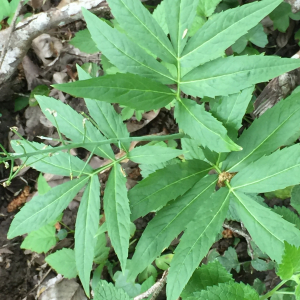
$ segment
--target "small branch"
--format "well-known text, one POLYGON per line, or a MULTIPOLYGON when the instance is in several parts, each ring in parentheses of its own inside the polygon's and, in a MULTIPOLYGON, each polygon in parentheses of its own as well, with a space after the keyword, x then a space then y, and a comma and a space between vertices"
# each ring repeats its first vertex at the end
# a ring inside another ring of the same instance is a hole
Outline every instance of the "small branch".
POLYGON ((145 292, 135 297, 134 300, 140 300, 144 299, 148 297, 152 294, 151 300, 155 300, 158 295, 161 291, 166 283, 168 272, 168 270, 166 270, 163 274, 161 279, 157 282, 145 292))

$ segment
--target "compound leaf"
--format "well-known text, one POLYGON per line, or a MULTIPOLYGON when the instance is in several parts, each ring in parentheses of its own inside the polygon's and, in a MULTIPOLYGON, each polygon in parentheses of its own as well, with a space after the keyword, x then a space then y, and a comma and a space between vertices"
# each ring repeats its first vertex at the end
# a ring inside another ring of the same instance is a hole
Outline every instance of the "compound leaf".
POLYGON ((166 35, 170 32, 169 31, 166 19, 166 1, 162 1, 159 5, 158 4, 152 15, 153 17, 162 29, 166 35))
MULTIPOLYGON (((168 278, 167 293, 168 299, 175 300, 179 297, 184 287, 188 282, 194 271, 206 254, 214 242, 219 232, 227 214, 229 203, 230 190, 227 188, 222 188, 210 197, 205 198, 199 203, 197 208, 198 212, 192 221, 188 226, 184 234, 181 239, 180 243, 175 250, 175 254, 171 262, 168 278)), ((191 191, 195 189, 197 184, 191 189, 191 191)))
POLYGON ((174 82, 168 70, 153 57, 137 45, 128 37, 124 34, 113 28, 87 10, 82 7, 83 14, 87 23, 88 28, 94 41, 99 49, 111 62, 114 65, 122 72, 126 73, 127 72, 141 75, 142 76, 157 80, 163 83, 170 84, 174 82))
MULTIPOLYGON (((82 175, 89 175, 93 170, 90 166, 85 164, 85 162, 81 160, 77 157, 71 155, 66 152, 58 151, 60 152, 55 152, 55 148, 53 148, 53 152, 51 155, 49 153, 45 154, 37 154, 33 156, 27 158, 26 165, 31 167, 41 172, 64 176, 70 176, 70 172, 72 171, 73 176, 78 176, 82 170, 82 175), (71 171, 70 166, 72 169, 71 171)), ((11 145, 16 153, 24 153, 24 149, 27 154, 33 152, 37 152, 37 150, 48 149, 52 149, 50 145, 41 144, 36 142, 32 142, 25 140, 12 140, 11 145)))
MULTIPOLYGON (((35 96, 43 112, 47 118, 55 127, 58 126, 59 130, 70 139, 75 142, 82 142, 83 140, 88 143, 89 142, 105 141, 106 139, 89 121, 85 120, 83 116, 79 114, 69 106, 56 99, 44 96, 35 96)), ((114 154, 109 144, 98 146, 95 150, 95 154, 104 157, 114 160, 114 154)), ((96 146, 90 147, 90 146, 86 148, 92 152, 96 146)))
POLYGON ((81 178, 66 182, 53 188, 45 194, 36 196, 29 202, 25 205, 15 217, 12 222, 8 234, 8 239, 36 230, 52 221, 55 218, 67 207, 69 203, 84 186, 90 178, 82 176, 81 178))
POLYGON ((198 211, 200 204, 212 194, 216 183, 216 176, 207 176, 199 181, 185 194, 169 204, 158 212, 156 216, 150 221, 137 245, 132 259, 132 263, 130 266, 130 278, 135 278, 137 274, 143 271, 161 252, 164 248, 168 246, 171 242, 180 232, 186 228, 187 224, 191 221, 198 211))
POLYGON ((123 289, 119 289, 115 287, 112 283, 109 283, 103 280, 101 280, 97 286, 97 287, 95 291, 95 295, 94 300, 113 300, 111 299, 118 300, 130 300, 130 298, 126 292, 125 293, 123 289))
POLYGON ((288 186, 298 184, 300 180, 300 145, 296 143, 296 145, 277 151, 268 156, 263 157, 243 169, 232 179, 231 184, 234 190, 238 190, 247 193, 255 193, 268 192, 284 188, 288 186))
POLYGON ((198 3, 197 12, 200 16, 209 17, 213 14, 217 6, 221 0, 199 0, 198 3))
POLYGON ((158 109, 167 105, 174 99, 175 95, 169 88, 158 82, 149 79, 145 80, 145 78, 138 75, 126 73, 126 74, 118 73, 116 74, 103 76, 86 80, 63 84, 52 85, 57 89, 71 94, 80 97, 90 98, 111 103, 118 103, 134 109, 147 111, 154 109, 158 109))
POLYGON ((141 216, 145 215, 151 211, 155 210, 164 205, 169 201, 174 199, 177 197, 182 195, 194 185, 199 180, 207 174, 211 168, 209 164, 196 160, 191 160, 186 162, 167 166, 163 169, 160 169, 150 175, 139 183, 129 191, 128 195, 130 200, 131 216, 131 220, 134 220, 141 216))
POLYGON ((120 164, 115 164, 111 171, 107 182, 105 191, 104 196, 104 209, 105 213, 108 232, 110 238, 115 251, 120 261, 123 270, 125 270, 128 251, 129 246, 130 230, 130 212, 129 203, 127 195, 126 182, 126 177, 123 175, 120 164))
POLYGON ((98 230, 99 225, 100 213, 100 185, 98 175, 93 175, 90 180, 90 181, 85 190, 81 200, 78 212, 76 221, 75 234, 75 248, 74 246, 75 253, 76 265, 80 279, 84 288, 86 294, 89 296, 89 289, 90 275, 92 268, 94 256, 95 241, 94 237, 98 230))
POLYGON ((245 130, 239 139, 238 144, 243 147, 243 151, 230 153, 228 157, 223 163, 224 169, 231 172, 235 172, 239 171, 252 162, 260 158, 264 155, 269 154, 279 147, 284 145, 289 138, 297 133, 300 129, 294 124, 300 119, 300 97, 294 94, 276 104, 275 106, 265 112, 260 118, 255 120, 249 128, 250 129, 245 130))
MULTIPOLYGON (((299 60, 293 59, 281 58, 272 56, 251 55, 253 56, 232 56, 224 58, 219 58, 196 68, 183 77, 180 83, 180 87, 184 93, 194 96, 202 97, 206 96, 210 97, 221 96, 226 96, 230 94, 236 93, 257 83, 265 81, 297 68, 299 68, 300 64, 299 60)), ((265 1, 260 2, 264 5, 265 1)))
MULTIPOLYGON (((244 35, 282 2, 282 0, 264 0, 266 1, 257 2, 245 5, 222 12, 217 15, 204 24, 190 40, 184 50, 180 59, 181 64, 186 72, 193 69, 197 66, 219 57, 223 55, 224 51, 238 40, 242 36, 244 35)), ((206 1, 210 3, 214 1, 206 1)), ((212 86, 218 88, 214 84, 212 86)))
POLYGON ((176 62, 176 58, 174 50, 170 41, 156 21, 147 9, 142 4, 140 1, 124 0, 108 0, 108 2, 113 14, 121 25, 121 27, 125 29, 127 34, 139 44, 142 48, 148 49, 158 57, 170 63, 176 62))
POLYGON ((177 101, 175 109, 175 117, 178 123, 180 128, 187 134, 199 142, 202 146, 206 146, 212 150, 219 152, 223 152, 238 151, 243 149, 237 145, 227 136, 227 132, 223 125, 208 112, 206 112, 203 105, 199 105, 194 101, 187 99, 181 99, 181 102, 177 101))
POLYGON ((284 220, 277 214, 259 204, 247 195, 238 191, 234 191, 231 204, 232 204, 233 208, 240 218, 249 232, 254 241, 261 250, 279 263, 281 262, 282 257, 284 250, 284 241, 300 247, 300 231, 292 224, 284 220))
POLYGON ((56 270, 56 272, 63 275, 64 277, 69 279, 77 277, 77 273, 75 261, 75 257, 74 250, 65 248, 61 249, 63 250, 59 250, 54 253, 47 256, 45 260, 52 268, 56 270))
POLYGON ((184 154, 185 159, 189 160, 196 159, 201 160, 205 160, 205 156, 203 151, 200 147, 199 143, 193 139, 184 138, 182 139, 181 140, 181 146, 185 153, 184 154))

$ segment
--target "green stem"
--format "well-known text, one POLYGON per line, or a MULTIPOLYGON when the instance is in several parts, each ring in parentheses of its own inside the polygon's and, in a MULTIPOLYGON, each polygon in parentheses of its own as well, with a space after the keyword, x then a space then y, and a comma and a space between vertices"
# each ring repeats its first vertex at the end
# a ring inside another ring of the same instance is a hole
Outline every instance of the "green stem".
POLYGON ((272 296, 275 292, 285 284, 288 280, 284 280, 282 281, 270 291, 266 294, 259 297, 261 298, 258 299, 262 300, 267 299, 272 296))

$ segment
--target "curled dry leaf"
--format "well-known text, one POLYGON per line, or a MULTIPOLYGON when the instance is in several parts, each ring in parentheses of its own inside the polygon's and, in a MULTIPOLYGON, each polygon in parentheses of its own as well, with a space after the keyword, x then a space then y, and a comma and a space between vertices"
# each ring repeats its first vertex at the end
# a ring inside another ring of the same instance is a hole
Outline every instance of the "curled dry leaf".
POLYGON ((226 229, 222 231, 222 234, 223 238, 228 239, 228 238, 232 238, 233 237, 233 233, 230 229, 226 229))
POLYGON ((22 206, 22 205, 26 203, 27 197, 29 196, 30 192, 30 188, 29 186, 25 186, 19 195, 12 200, 9 204, 7 208, 7 212, 12 212, 16 210, 22 206))

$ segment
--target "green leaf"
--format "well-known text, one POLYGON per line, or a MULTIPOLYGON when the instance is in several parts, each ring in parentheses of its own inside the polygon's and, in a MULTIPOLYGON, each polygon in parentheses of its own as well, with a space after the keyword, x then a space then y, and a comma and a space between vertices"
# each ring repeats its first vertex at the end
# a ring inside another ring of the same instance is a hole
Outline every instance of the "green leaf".
POLYGON ((14 101, 14 112, 16 112, 21 110, 27 106, 28 106, 29 102, 29 97, 24 96, 21 96, 17 97, 14 101))
POLYGON ((283 257, 277 273, 283 281, 284 280, 289 280, 295 274, 300 272, 300 248, 298 248, 286 242, 284 242, 284 246, 285 246, 283 257))
POLYGON ((157 164, 153 164, 149 165, 145 163, 142 164, 141 163, 139 167, 141 170, 142 177, 145 178, 149 176, 151 174, 160 169, 162 169, 169 165, 173 165, 181 162, 181 160, 177 159, 173 159, 166 162, 157 164))
POLYGON ((131 216, 131 220, 134 220, 141 216, 145 215, 151 211, 155 210, 164 205, 169 201, 184 194, 188 190, 199 180, 207 174, 211 168, 209 164, 196 160, 187 161, 187 162, 170 165, 151 174, 147 178, 143 180, 130 190, 128 195, 130 200, 131 216))
POLYGON ((235 248, 229 247, 227 251, 225 252, 223 256, 217 257, 218 261, 225 267, 228 272, 232 271, 231 270, 231 269, 235 269, 238 274, 240 271, 240 266, 235 248))
POLYGON ((296 185, 293 189, 291 194, 291 198, 290 202, 291 206, 293 206, 299 214, 300 212, 300 185, 296 185))
POLYGON ((213 116, 223 123, 224 127, 227 129, 228 135, 231 139, 236 139, 238 130, 240 129, 242 120, 244 116, 249 103, 251 100, 254 87, 250 87, 245 89, 239 93, 230 95, 226 97, 223 97, 216 102, 212 105, 211 110, 213 116))
POLYGON ((35 97, 38 95, 44 96, 48 96, 50 92, 50 88, 46 85, 38 85, 32 90, 29 99, 29 104, 30 106, 34 106, 38 105, 38 102, 37 102, 35 97))
MULTIPOLYGON (((127 270, 123 271, 125 272, 118 271, 114 274, 113 278, 115 282, 115 287, 118 288, 122 288, 129 296, 133 298, 141 293, 141 285, 136 283, 135 283, 134 279, 133 281, 128 279, 128 275, 129 271, 127 270)), ((127 262, 130 263, 130 261, 127 262)))
POLYGON ((126 261, 128 253, 130 232, 130 213, 129 202, 127 196, 126 181, 126 177, 123 175, 120 164, 115 164, 111 171, 107 182, 105 191, 104 196, 104 208, 106 219, 108 234, 111 240, 112 245, 119 259, 121 264, 122 270, 125 270, 126 265, 126 261))
POLYGON ((92 54, 98 52, 100 52, 99 51, 94 42, 88 29, 84 29, 76 33, 74 38, 73 38, 69 41, 69 45, 70 44, 77 48, 82 52, 89 53, 87 54, 92 54))
POLYGON ((281 207, 275 206, 272 210, 276 213, 282 216, 284 220, 285 220, 293 224, 300 230, 300 220, 299 216, 292 211, 288 208, 283 206, 281 207))
POLYGON ((168 26, 169 32, 173 46, 176 54, 179 58, 183 49, 187 42, 188 36, 188 32, 191 26, 196 15, 196 7, 199 1, 200 0, 164 0, 166 9, 167 7, 166 19, 168 26))
MULTIPOLYGON (((216 237, 220 230, 226 216, 229 204, 229 198, 230 192, 228 188, 222 188, 210 197, 202 198, 200 204, 198 202, 197 213, 192 221, 188 226, 180 242, 175 251, 175 255, 171 263, 171 264, 168 276, 167 295, 170 300, 176 300, 180 295, 184 287, 201 261, 205 256, 212 245, 215 241, 216 237)), ((197 184, 191 189, 191 193, 197 193, 197 184)), ((204 185, 204 179, 202 179, 203 183, 204 185)), ((189 191, 186 195, 190 193, 189 191)))
MULTIPOLYGON (((264 0, 264 1, 248 4, 220 13, 213 18, 209 20, 200 29, 190 40, 184 50, 180 59, 181 64, 186 72, 193 69, 197 66, 222 56, 225 50, 233 44, 242 36, 246 34, 249 30, 255 26, 276 7, 280 4, 282 0, 264 0)), ((213 88, 218 88, 218 85, 212 84, 213 88)), ((252 64, 253 69, 254 64, 252 64)))
POLYGON ((267 262, 264 260, 256 258, 257 259, 251 260, 251 264, 254 269, 258 271, 266 271, 271 270, 275 268, 275 263, 272 261, 267 262))
POLYGON ((286 31, 289 25, 289 15, 290 15, 292 11, 291 9, 291 5, 285 2, 283 2, 275 9, 271 12, 269 16, 270 18, 273 22, 274 30, 278 29, 279 31, 284 32, 286 31))
POLYGON ((220 283, 224 283, 228 282, 233 281, 232 275, 217 261, 210 262, 206 265, 203 264, 200 268, 196 269, 186 286, 181 294, 181 298, 185 299, 190 296, 195 292, 199 292, 205 289, 209 286, 217 285, 220 283))
POLYGON ((300 179, 299 175, 300 169, 300 145, 296 143, 296 145, 277 151, 268 156, 265 156, 251 164, 243 169, 231 180, 231 184, 234 190, 238 190, 247 193, 258 193, 271 191, 284 188, 288 186, 298 184, 300 179))
POLYGON ((205 160, 205 156, 202 149, 200 147, 199 143, 197 142, 193 139, 184 138, 182 139, 181 140, 181 144, 182 148, 185 153, 184 154, 185 159, 189 160, 196 159, 201 160, 205 160))
MULTIPOLYGON (((129 138, 129 133, 126 126, 123 122, 121 116, 116 112, 114 108, 111 104, 100 101, 96 101, 92 99, 85 98, 85 101, 91 117, 92 117, 99 127, 103 133, 108 139, 115 138, 129 138)), ((77 65, 78 74, 80 80, 84 80, 92 78, 91 76, 85 72, 77 65)), ((130 146, 130 142, 120 142, 124 150, 128 150, 130 146)))
POLYGON ((161 59, 171 63, 176 62, 176 57, 172 45, 162 29, 147 9, 142 4, 140 1, 124 0, 107 0, 113 14, 123 29, 125 29, 126 33, 142 47, 149 50, 161 59))
POLYGON ((103 280, 101 280, 98 285, 95 291, 95 295, 94 300, 113 300, 111 299, 118 300, 130 300, 130 298, 127 293, 125 293, 122 289, 118 289, 111 283, 109 283, 103 280))
POLYGON ((134 109, 141 109, 146 111, 163 107, 170 103, 176 96, 169 88, 158 82, 142 77, 138 75, 118 73, 114 75, 108 75, 96 78, 70 83, 56 85, 52 85, 57 89, 69 93, 78 97, 84 97, 104 101, 110 103, 118 103, 134 109))
POLYGON ((134 162, 138 163, 151 164, 159 163, 167 161, 180 155, 184 153, 182 152, 184 151, 165 147, 157 146, 153 145, 153 146, 144 145, 146 146, 142 146, 134 148, 133 150, 129 152, 128 158, 134 162))
MULTIPOLYGON (((89 175, 93 170, 90 166, 85 164, 85 162, 76 157, 62 151, 56 152, 54 147, 52 155, 46 154, 37 154, 28 158, 25 165, 29 165, 33 168, 41 172, 64 176, 70 176, 71 171, 74 176, 78 176, 83 169, 82 175, 89 175)), ((41 144, 36 142, 31 142, 23 140, 12 140, 11 145, 16 153, 24 153, 24 149, 28 153, 37 152, 37 150, 48 149, 53 149, 50 145, 41 144)), ((26 160, 22 159, 23 163, 26 160)))
POLYGON ((234 192, 234 197, 232 197, 232 204, 237 214, 239 215, 257 246, 270 257, 280 263, 281 261, 284 250, 284 241, 300 246, 300 231, 292 224, 284 220, 278 215, 274 213, 269 209, 264 207, 256 202, 247 195, 240 192, 234 192))
POLYGON ((294 186, 288 186, 288 187, 270 192, 265 193, 265 197, 269 199, 271 199, 275 197, 283 200, 291 197, 291 193, 294 186))
POLYGON ((222 0, 199 0, 198 3, 199 3, 197 8, 197 12, 198 14, 206 17, 210 17, 214 12, 217 6, 221 1, 222 0))
MULTIPOLYGON (((297 68, 299 68, 300 64, 299 60, 293 59, 281 58, 273 56, 268 56, 255 55, 251 56, 232 56, 224 58, 219 58, 196 68, 183 77, 180 83, 180 87, 183 92, 189 95, 201 97, 207 96, 209 97, 222 96, 226 96, 230 94, 236 93, 257 83, 266 81, 270 79, 297 68)), ((258 3, 264 4, 267 1, 263 1, 258 3)), ((207 53, 212 53, 210 49, 207 53)), ((202 30, 204 26, 200 29, 202 30)))
POLYGON ((103 264, 107 261, 110 249, 109 247, 106 247, 107 242, 106 235, 107 234, 103 233, 97 236, 97 240, 94 251, 94 262, 98 264, 103 264))
POLYGON ((167 255, 163 255, 155 259, 155 264, 157 267, 158 268, 164 271, 168 270, 170 266, 170 264, 174 256, 173 254, 165 254, 167 255))
POLYGON ((69 203, 84 186, 90 178, 82 176, 81 178, 66 182, 53 188, 45 194, 36 196, 29 202, 25 205, 15 217, 12 222, 8 234, 8 238, 11 239, 16 236, 36 230, 52 221, 55 218, 67 207, 69 203))
POLYGON ((236 172, 247 166, 252 162, 260 158, 264 155, 267 155, 271 153, 279 147, 284 145, 286 140, 299 131, 298 127, 294 125, 300 119, 300 98, 295 94, 279 102, 275 106, 268 110, 258 119, 253 122, 249 129, 245 130, 239 139, 237 143, 243 147, 243 151, 232 153, 230 153, 227 159, 223 163, 223 169, 232 172, 236 172))
POLYGON ((207 289, 200 292, 194 293, 194 297, 187 298, 187 300, 205 299, 208 300, 229 300, 227 299, 234 300, 258 300, 259 296, 255 290, 251 287, 242 283, 232 282, 222 283, 217 286, 208 287, 207 289))
POLYGON ((238 151, 242 149, 232 141, 227 135, 226 129, 223 127, 222 123, 215 119, 210 113, 205 111, 204 105, 199 105, 194 101, 187 99, 182 99, 176 103, 175 112, 175 117, 178 123, 180 128, 187 134, 197 141, 203 146, 206 146, 212 150, 219 152, 223 152, 238 151))
POLYGON ((92 269, 94 254, 95 241, 94 237, 97 232, 99 224, 100 214, 100 185, 98 175, 93 175, 90 180, 85 190, 81 200, 77 216, 75 230, 75 245, 74 249, 75 253, 76 265, 80 279, 84 288, 86 294, 89 298, 89 288, 90 274, 92 269))
POLYGON ((261 295, 266 291, 266 287, 265 283, 260 280, 261 279, 255 278, 254 282, 253 283, 253 288, 257 291, 259 295, 261 295))
MULTIPOLYGON (((69 106, 64 104, 60 101, 53 98, 42 96, 36 96, 36 97, 43 112, 47 118, 54 126, 58 126, 60 131, 69 138, 73 141, 80 143, 84 140, 86 143, 90 142, 94 142, 106 140, 106 138, 87 120, 85 120, 83 116, 79 114, 69 106)), ((109 144, 105 144, 107 145, 97 146, 94 154, 114 160, 114 154, 109 144)), ((95 146, 87 147, 88 150, 93 151, 95 146)))
POLYGON ((45 260, 52 268, 56 270, 56 272, 63 275, 64 277, 69 279, 77 277, 77 273, 75 261, 75 255, 74 250, 65 248, 61 249, 63 250, 59 250, 52 254, 51 254, 45 258, 45 260))
MULTIPOLYGON (((82 7, 83 14, 92 37, 98 48, 120 71, 125 73, 127 72, 136 74, 160 81, 163 83, 170 84, 174 82, 174 80, 171 76, 168 70, 153 57, 137 45, 128 37, 126 35, 111 27, 87 10, 82 7)), ((132 31, 136 33, 136 30, 132 31)), ((145 41, 144 37, 142 41, 145 41)))
POLYGON ((0 5, 1 9, 0 16, 0 21, 3 21, 1 20, 7 17, 10 16, 11 12, 11 9, 8 1, 6 0, 0 0, 0 5))
POLYGON ((42 174, 40 172, 40 174, 38 178, 37 184, 38 190, 38 194, 41 195, 45 194, 46 193, 50 190, 51 190, 51 188, 42 174))
POLYGON ((216 180, 216 176, 207 176, 196 183, 188 192, 171 203, 159 211, 155 217, 150 221, 136 247, 135 253, 134 253, 130 270, 130 278, 134 278, 139 273, 143 271, 162 251, 165 247, 169 246, 171 242, 187 225, 197 213, 202 202, 209 197, 215 188, 216 180))
POLYGON ((162 1, 156 8, 154 11, 152 15, 153 17, 162 29, 165 34, 167 35, 169 32, 168 26, 166 20, 166 1, 162 1))

